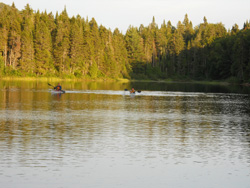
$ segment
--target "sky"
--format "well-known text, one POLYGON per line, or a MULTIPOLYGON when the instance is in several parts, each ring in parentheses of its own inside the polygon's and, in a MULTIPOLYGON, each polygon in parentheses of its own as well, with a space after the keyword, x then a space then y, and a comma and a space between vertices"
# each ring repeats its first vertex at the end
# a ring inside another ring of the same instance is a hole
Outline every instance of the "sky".
POLYGON ((167 22, 170 20, 173 26, 177 26, 178 21, 183 21, 186 13, 190 21, 192 21, 194 27, 203 22, 204 15, 207 19, 208 23, 223 23, 226 29, 231 29, 234 24, 238 24, 239 28, 241 29, 246 21, 250 21, 250 0, 0 0, 0 2, 10 5, 14 2, 16 7, 20 10, 23 10, 28 3, 34 11, 40 10, 42 12, 46 11, 51 12, 55 15, 57 11, 59 14, 66 8, 69 17, 80 15, 83 18, 88 18, 90 21, 93 17, 99 26, 102 25, 108 29, 114 30, 117 27, 122 33, 126 33, 127 29, 131 26, 138 27, 142 24, 147 27, 152 21, 153 17, 155 17, 156 24, 160 27, 164 20, 167 22))

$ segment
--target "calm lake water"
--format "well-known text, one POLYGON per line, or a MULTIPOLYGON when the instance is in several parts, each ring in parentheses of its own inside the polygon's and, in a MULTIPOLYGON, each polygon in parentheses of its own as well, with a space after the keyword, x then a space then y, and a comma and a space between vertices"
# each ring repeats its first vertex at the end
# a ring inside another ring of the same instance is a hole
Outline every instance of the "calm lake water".
POLYGON ((47 82, 20 82, 0 81, 0 187, 9 188, 137 188, 250 188, 250 88, 237 86, 222 86, 180 83, 167 84, 163 83, 138 82, 128 83, 96 83, 66 82, 62 83, 65 94, 51 94, 47 82), (143 91, 131 97, 125 89, 130 89, 131 87, 143 91))

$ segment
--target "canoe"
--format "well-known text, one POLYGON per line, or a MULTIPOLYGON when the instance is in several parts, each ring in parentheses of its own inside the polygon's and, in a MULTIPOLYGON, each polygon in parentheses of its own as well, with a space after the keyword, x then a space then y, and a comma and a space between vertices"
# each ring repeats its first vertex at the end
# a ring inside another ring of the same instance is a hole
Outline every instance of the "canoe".
POLYGON ((55 90, 51 90, 49 91, 53 94, 62 94, 66 92, 63 90, 58 90, 60 91, 55 90))

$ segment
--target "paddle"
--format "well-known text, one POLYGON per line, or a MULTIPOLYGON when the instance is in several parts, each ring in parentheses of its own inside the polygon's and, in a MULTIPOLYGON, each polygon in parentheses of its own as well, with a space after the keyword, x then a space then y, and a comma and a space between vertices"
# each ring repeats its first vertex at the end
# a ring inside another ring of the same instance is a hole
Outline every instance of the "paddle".
POLYGON ((49 83, 48 84, 48 85, 54 88, 54 86, 49 83))
MULTIPOLYGON (((130 91, 128 89, 124 89, 124 91, 130 91)), ((142 92, 140 91, 139 89, 138 91, 134 91, 140 93, 142 92)))

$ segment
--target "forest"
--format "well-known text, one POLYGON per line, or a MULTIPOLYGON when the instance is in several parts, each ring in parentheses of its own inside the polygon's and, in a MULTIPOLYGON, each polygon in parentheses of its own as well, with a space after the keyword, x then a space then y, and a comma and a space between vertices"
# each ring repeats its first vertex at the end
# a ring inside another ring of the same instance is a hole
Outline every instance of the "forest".
POLYGON ((173 26, 170 21, 161 23, 161 27, 157 25, 154 16, 151 23, 147 26, 142 25, 139 27, 130 26, 124 35, 117 29, 112 31, 97 23, 94 19, 83 18, 79 15, 71 17, 68 16, 66 8, 59 14, 54 15, 51 13, 35 11, 27 4, 24 9, 20 11, 16 8, 14 2, 11 7, 0 2, 0 77, 52 77, 67 78, 90 79, 112 79, 127 78, 125 79, 156 80, 172 79, 181 80, 219 80, 242 83, 250 83, 250 24, 248 19, 244 24, 241 30, 236 23, 230 30, 226 29, 222 23, 209 23, 205 16, 203 22, 194 27, 186 14, 183 21, 179 21, 177 26, 173 26))

